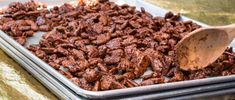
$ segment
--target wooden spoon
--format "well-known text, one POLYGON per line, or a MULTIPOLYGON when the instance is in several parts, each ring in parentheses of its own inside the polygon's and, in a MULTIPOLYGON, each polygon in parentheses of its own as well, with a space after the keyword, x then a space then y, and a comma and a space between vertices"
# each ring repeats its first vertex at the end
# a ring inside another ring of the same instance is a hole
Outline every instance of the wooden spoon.
POLYGON ((230 24, 232 25, 222 26, 213 27, 205 28, 201 28, 194 31, 185 36, 176 46, 176 59, 181 69, 186 70, 195 70, 204 68, 215 61, 218 57, 222 55, 222 54, 226 49, 235 37, 235 24, 230 24))

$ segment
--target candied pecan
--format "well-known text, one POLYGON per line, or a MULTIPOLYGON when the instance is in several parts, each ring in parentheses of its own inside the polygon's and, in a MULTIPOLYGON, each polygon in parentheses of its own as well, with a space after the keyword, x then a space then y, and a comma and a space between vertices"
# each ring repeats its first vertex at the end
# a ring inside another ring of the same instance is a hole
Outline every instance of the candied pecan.
POLYGON ((40 49, 43 50, 46 54, 50 54, 54 53, 54 49, 56 48, 45 47, 40 49))
POLYGON ((26 43, 26 37, 15 37, 15 39, 18 43, 22 45, 26 43))
POLYGON ((28 49, 33 52, 35 52, 40 49, 40 46, 38 45, 31 45, 26 49, 28 49))
POLYGON ((113 56, 123 56, 124 52, 122 49, 117 49, 115 50, 107 51, 107 53, 112 55, 113 56))
POLYGON ((75 45, 68 43, 62 43, 58 45, 56 45, 67 49, 68 48, 75 48, 75 45))
POLYGON ((146 80, 153 77, 153 73, 150 74, 141 76, 142 79, 145 80, 146 80))
POLYGON ((137 39, 135 39, 135 37, 131 35, 129 36, 125 36, 123 41, 122 44, 123 45, 125 46, 130 45, 136 43, 137 43, 137 39))
POLYGON ((41 48, 44 47, 50 47, 51 45, 52 44, 47 41, 49 40, 43 39, 40 41, 39 40, 39 45, 41 48))
POLYGON ((47 31, 51 30, 49 25, 40 25, 38 30, 47 32, 47 31))
POLYGON ((120 63, 118 64, 118 68, 119 70, 123 70, 128 72, 129 71, 133 71, 134 69, 134 67, 132 63, 127 59, 121 59, 120 63))
POLYGON ((135 81, 128 79, 126 79, 126 83, 128 86, 129 87, 135 87, 139 86, 138 83, 135 82, 135 81))
POLYGON ((101 86, 101 90, 115 89, 119 89, 124 88, 126 87, 120 83, 116 81, 114 77, 109 75, 103 75, 101 79, 101 84, 100 82, 101 86))
POLYGON ((25 21, 29 26, 30 24, 30 27, 33 31, 37 31, 38 30, 38 26, 37 25, 34 21, 30 20, 25 20, 25 21))
POLYGON ((104 59, 104 62, 108 64, 115 64, 119 62, 120 61, 123 54, 123 50, 121 49, 115 49, 117 50, 113 50, 109 52, 111 55, 106 55, 104 59))
POLYGON ((93 31, 99 34, 101 34, 103 32, 102 28, 103 30, 103 26, 99 24, 95 24, 95 26, 94 24, 92 28, 93 30, 93 31))
POLYGON ((26 14, 26 12, 24 11, 19 11, 13 14, 12 15, 13 18, 15 19, 19 19, 23 18, 26 14))
POLYGON ((106 43, 110 38, 111 38, 109 34, 101 34, 99 35, 98 35, 96 40, 95 40, 91 42, 98 45, 106 43))
POLYGON ((173 17, 175 15, 171 12, 167 12, 165 15, 165 19, 168 19, 173 17))
POLYGON ((108 69, 104 64, 98 63, 97 65, 100 70, 104 72, 107 72, 108 70, 108 69))
POLYGON ((100 81, 96 81, 94 87, 93 86, 92 91, 99 91, 101 87, 100 86, 100 81))
POLYGON ((72 78, 69 79, 74 83, 74 84, 79 85, 80 81, 81 80, 75 77, 72 78))
POLYGON ((108 64, 115 64, 119 62, 121 58, 122 57, 118 56, 113 55, 111 56, 107 56, 104 58, 104 62, 108 64))
POLYGON ((111 40, 105 45, 110 49, 117 49, 121 47, 121 43, 122 39, 120 38, 116 38, 111 40))
POLYGON ((4 20, 2 21, 7 20, 6 22, 2 23, 4 25, 0 25, 3 27, 1 28, 3 31, 7 31, 11 30, 11 26, 12 28, 14 24, 15 26, 15 21, 11 20, 9 21, 6 19, 2 19, 4 20))
POLYGON ((132 27, 136 28, 140 28, 141 27, 140 23, 139 23, 135 21, 129 21, 129 23, 132 27))
POLYGON ((230 71, 226 70, 222 72, 222 76, 225 76, 233 74, 230 72, 230 71))
POLYGON ((72 49, 71 51, 73 56, 74 56, 75 59, 85 59, 85 55, 83 51, 75 49, 72 49))
POLYGON ((190 81, 191 80, 196 79, 201 79, 206 77, 206 73, 201 70, 192 72, 191 73, 189 76, 190 81))
POLYGON ((180 81, 184 80, 184 74, 180 71, 175 69, 174 72, 174 76, 169 80, 172 81, 180 81))
POLYGON ((156 59, 152 59, 151 62, 151 67, 153 71, 162 73, 167 66, 166 65, 164 61, 165 60, 156 59))
POLYGON ((113 66, 112 67, 109 71, 109 73, 114 74, 118 72, 118 68, 113 66))
POLYGON ((152 30, 146 27, 141 27, 143 28, 138 28, 137 30, 137 34, 136 32, 135 37, 143 39, 141 38, 144 38, 150 36, 150 34, 152 30))
POLYGON ((127 88, 125 86, 116 81, 113 81, 111 87, 111 89, 118 89, 127 88))
POLYGON ((88 59, 89 64, 92 65, 97 65, 98 63, 102 63, 103 61, 103 59, 99 58, 92 58, 88 59))
POLYGON ((71 68, 74 67, 75 63, 76 65, 76 61, 71 59, 67 59, 69 60, 65 60, 61 62, 62 65, 67 68, 71 68))
POLYGON ((49 41, 53 41, 58 40, 62 38, 62 36, 58 31, 54 30, 49 32, 48 33, 43 35, 43 39, 45 39, 49 41))
POLYGON ((54 62, 49 62, 48 64, 54 68, 54 69, 59 70, 60 66, 60 65, 54 62))
POLYGON ((85 72, 83 71, 79 72, 76 72, 74 75, 78 77, 82 77, 85 72))
POLYGON ((86 69, 84 74, 83 75, 83 76, 86 80, 88 82, 92 82, 98 80, 100 77, 99 72, 98 72, 94 69, 88 69, 90 68, 86 69))
POLYGON ((121 30, 127 27, 128 23, 128 21, 126 21, 120 26, 120 30, 121 30))
POLYGON ((111 88, 113 86, 111 86, 113 81, 114 81, 113 77, 112 77, 108 75, 103 75, 101 79, 101 84, 100 82, 101 86, 101 90, 107 90, 111 88))
POLYGON ((118 30, 113 33, 111 35, 112 38, 118 37, 123 35, 124 32, 120 30, 118 30))
POLYGON ((78 70, 83 70, 89 67, 89 64, 87 60, 81 60, 79 61, 78 70))
POLYGON ((115 79, 118 81, 120 81, 124 79, 126 77, 122 75, 114 75, 115 79))
POLYGON ((29 26, 20 26, 18 27, 20 31, 28 31, 32 28, 29 26))
POLYGON ((45 52, 41 50, 37 50, 35 53, 35 55, 42 59, 46 56, 46 53, 45 52))
POLYGON ((103 25, 107 25, 108 24, 108 20, 109 20, 107 15, 101 14, 99 18, 99 20, 103 25))
POLYGON ((160 78, 152 78, 145 80, 140 83, 140 85, 144 86, 145 85, 151 85, 156 84, 163 83, 165 79, 162 77, 160 78))
POLYGON ((167 45, 163 45, 161 46, 157 46, 156 49, 157 50, 163 53, 165 53, 171 48, 167 45))
POLYGON ((59 70, 60 73, 64 75, 68 78, 71 79, 69 78, 73 78, 73 75, 69 72, 61 70, 59 70))
POLYGON ((178 13, 169 19, 174 20, 178 20, 180 18, 180 14, 178 13))
POLYGON ((143 75, 147 68, 150 64, 150 60, 148 56, 145 55, 139 58, 139 62, 137 62, 137 65, 134 70, 134 74, 138 77, 142 75, 143 75))
POLYGON ((89 46, 86 46, 88 54, 89 59, 90 58, 94 58, 98 56, 99 54, 98 55, 98 50, 96 46, 91 45, 87 45, 89 46))
POLYGON ((67 49, 60 47, 59 47, 55 49, 54 52, 60 54, 64 55, 65 56, 69 54, 69 51, 67 49))
POLYGON ((106 54, 107 49, 106 45, 102 45, 98 47, 99 55, 102 59, 106 54))
POLYGON ((33 36, 34 32, 35 31, 30 30, 23 33, 26 34, 23 36, 31 37, 29 36, 33 36))
POLYGON ((132 45, 128 46, 127 45, 124 49, 125 55, 129 60, 133 57, 134 53, 137 49, 135 44, 132 45))
POLYGON ((126 78, 133 79, 135 78, 135 74, 132 72, 127 72, 122 75, 126 78))
POLYGON ((231 71, 231 73, 235 74, 235 65, 233 65, 233 67, 231 71))
POLYGON ((74 44, 79 47, 85 46, 85 45, 90 43, 90 40, 86 39, 81 39, 83 40, 76 40, 74 44))
POLYGON ((78 85, 79 86, 84 89, 88 90, 92 90, 92 87, 85 79, 81 78, 83 79, 79 79, 81 80, 77 82, 79 82, 78 85))

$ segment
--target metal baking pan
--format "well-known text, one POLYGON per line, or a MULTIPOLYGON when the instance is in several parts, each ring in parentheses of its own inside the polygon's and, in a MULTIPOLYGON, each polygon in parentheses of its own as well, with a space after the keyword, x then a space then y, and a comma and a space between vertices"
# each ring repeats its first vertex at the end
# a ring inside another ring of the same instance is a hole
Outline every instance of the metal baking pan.
POLYGON ((163 99, 173 99, 177 97, 178 98, 187 98, 192 96, 199 98, 199 97, 212 96, 209 94, 211 94, 216 91, 217 91, 222 94, 228 93, 222 90, 232 89, 230 91, 230 93, 235 93, 235 81, 233 82, 224 83, 208 85, 195 87, 180 89, 167 91, 163 91, 151 93, 143 95, 135 95, 127 97, 119 98, 118 99, 124 100, 128 99, 133 100, 146 100, 163 99))
POLYGON ((189 99, 194 100, 199 100, 203 99, 210 100, 234 100, 235 98, 234 94, 232 93, 235 93, 235 88, 229 88, 231 89, 226 89, 214 91, 210 92, 202 93, 191 95, 177 97, 169 98, 165 99, 168 100, 191 100, 189 99), (220 96, 222 97, 217 97, 220 96))
MULTIPOLYGON (((77 86, 70 81, 43 61, 37 57, 25 48, 19 44, 5 33, 1 32, 0 37, 6 41, 13 47, 34 63, 54 77, 65 85, 72 90, 77 94, 88 98, 99 98, 114 97, 127 95, 134 94, 147 93, 155 91, 160 91, 188 87, 204 85, 209 84, 227 82, 231 81, 235 81, 235 75, 225 76, 214 77, 210 78, 194 80, 185 81, 168 83, 145 86, 131 88, 121 89, 112 90, 93 92, 95 91, 88 91, 81 88, 77 86)), ((119 0, 115 3, 122 4, 128 4, 136 6, 138 10, 140 7, 144 7, 146 11, 150 12, 153 16, 162 16, 168 11, 158 7, 152 5, 141 0, 119 0)), ((33 36, 35 37, 30 38, 27 42, 31 44, 37 43, 40 38, 41 35, 39 35, 40 33, 33 36)), ((195 20, 192 21, 204 27, 208 27, 208 26, 195 20)), ((191 19, 183 16, 182 15, 181 20, 193 20, 191 19)), ((231 46, 235 47, 234 42, 231 46)))
MULTIPOLYGON (((108 98, 104 98, 107 99, 152 99, 159 99, 172 98, 176 97, 180 99, 181 98, 185 98, 183 99, 190 97, 190 96, 199 97, 209 96, 209 94, 215 93, 213 92, 219 90, 224 89, 222 90, 224 91, 215 92, 221 94, 228 93, 224 90, 231 89, 235 89, 235 81, 231 82, 216 84, 200 86, 187 88, 173 90, 161 91, 152 93, 144 94, 132 95, 120 97, 108 98)), ((32 64, 32 61, 29 65, 27 62, 30 62, 28 58, 25 57, 14 48, 5 41, 0 38, 0 46, 4 51, 18 62, 29 72, 33 75, 46 86, 55 94, 60 98, 63 99, 73 99, 71 100, 80 99, 86 99, 79 96, 77 95, 73 92, 69 90, 64 90, 64 85, 62 89, 59 81, 59 83, 58 83, 54 81, 51 81, 52 77, 49 75, 50 78, 49 77, 50 80, 46 80, 49 78, 45 78, 43 77, 48 77, 48 74, 44 72, 41 72, 42 74, 43 75, 39 74, 41 70, 40 68, 39 70, 36 64, 32 64)), ((229 90, 231 94, 232 93, 235 92, 235 90, 233 91, 229 90)))
POLYGON ((77 98, 78 99, 79 97, 70 90, 66 88, 65 87, 62 83, 58 82, 59 81, 55 79, 50 75, 43 70, 37 67, 34 63, 29 60, 23 55, 16 50, 16 49, 11 46, 1 38, 0 39, 0 48, 10 56, 21 65, 25 69, 38 80, 45 86, 53 93, 58 97, 62 99, 73 99, 73 100, 77 98))

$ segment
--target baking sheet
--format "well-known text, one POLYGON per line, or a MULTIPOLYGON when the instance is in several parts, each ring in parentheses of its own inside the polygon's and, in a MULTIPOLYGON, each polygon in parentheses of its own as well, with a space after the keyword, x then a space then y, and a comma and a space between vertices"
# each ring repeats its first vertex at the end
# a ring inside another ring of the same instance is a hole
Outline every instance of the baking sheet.
MULTIPOLYGON (((135 88, 122 89, 103 91, 96 92, 92 91, 89 91, 82 89, 74 84, 66 78, 51 67, 47 64, 38 58, 36 56, 20 45, 11 38, 4 33, 0 33, 0 36, 6 41, 13 47, 15 48, 33 62, 50 74, 63 83, 79 95, 81 95, 85 97, 94 98, 100 98, 117 96, 133 94, 150 92, 155 91, 159 91, 173 89, 200 85, 224 82, 233 81, 235 80, 235 75, 225 76, 216 77, 204 79, 185 81, 169 83, 159 84, 149 86, 133 87, 135 88)), ((141 0, 118 0, 117 2, 118 4, 122 4, 126 3, 129 4, 134 5, 138 8, 143 7, 149 12, 155 16, 163 16, 167 11, 159 7, 154 6, 141 0)), ((37 43, 37 42, 33 36, 28 42, 29 43, 37 43)), ((195 21, 193 21, 204 27, 208 27, 208 26, 202 23, 195 21)), ((38 39, 39 39, 41 32, 34 36, 38 39)), ((182 17, 182 20, 192 20, 186 17, 182 17)), ((231 46, 235 47, 233 42, 231 46)))
MULTIPOLYGON (((104 98, 107 99, 128 99, 132 100, 143 99, 163 99, 167 98, 171 99, 177 96, 178 99, 184 99, 188 98, 192 96, 197 97, 201 97, 208 96, 212 94, 218 93, 223 94, 228 92, 229 91, 231 93, 235 92, 235 81, 232 82, 216 84, 201 86, 190 88, 176 89, 178 90, 163 91, 146 94, 137 94, 131 96, 127 96, 110 98, 104 98), (223 89, 223 91, 217 91, 220 90, 223 89), (229 90, 226 89, 229 88, 229 90)), ((42 76, 45 76, 45 72, 41 77, 37 72, 39 70, 30 69, 29 72, 33 73, 34 76, 39 77, 38 79, 46 86, 55 94, 62 99, 70 99, 75 100, 86 99, 77 95, 77 96, 74 95, 72 91, 61 91, 60 89, 56 88, 51 88, 57 86, 57 84, 53 82, 52 83, 54 84, 50 84, 50 80, 44 80, 46 79, 42 76), (72 96, 71 93, 72 92, 72 96)), ((13 48, 6 42, 0 38, 0 47, 6 52, 13 58, 20 63, 24 67, 28 68, 29 65, 26 63, 28 59, 24 57, 22 58, 25 60, 19 59, 21 58, 17 56, 23 56, 18 51, 13 48), (21 55, 16 55, 16 54, 20 54, 21 55)), ((33 68, 38 67, 34 64, 33 66, 29 66, 33 68)), ((62 86, 58 87, 61 88, 61 87, 62 86)))

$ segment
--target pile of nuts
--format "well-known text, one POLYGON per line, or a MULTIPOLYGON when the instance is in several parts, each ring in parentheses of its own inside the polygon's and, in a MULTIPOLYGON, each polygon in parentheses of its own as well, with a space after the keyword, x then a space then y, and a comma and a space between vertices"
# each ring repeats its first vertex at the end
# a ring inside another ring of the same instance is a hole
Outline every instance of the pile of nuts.
POLYGON ((67 4, 60 6, 56 6, 51 9, 49 9, 32 1, 25 3, 21 3, 17 2, 11 3, 6 11, 2 12, 2 16, 0 19, 0 29, 2 30, 12 37, 21 44, 24 45, 25 41, 37 31, 42 31, 47 32, 41 39, 39 44, 35 45, 31 45, 27 48, 51 66, 83 89, 95 91, 99 91, 132 87, 179 81, 199 79, 208 77, 235 74, 235 54, 232 50, 232 48, 228 48, 218 60, 204 69, 195 71, 182 71, 175 62, 175 55, 174 50, 175 46, 186 34, 191 32, 201 27, 191 21, 179 21, 180 16, 169 12, 163 17, 158 16, 154 17, 143 9, 142 7, 140 12, 133 7, 126 5, 119 6, 114 3, 107 0, 101 0, 101 2, 93 6, 88 6, 82 5, 74 6, 67 4), (152 73, 147 75, 143 75, 148 69, 152 69, 152 73), (141 82, 136 82, 133 80, 141 78, 141 82))

